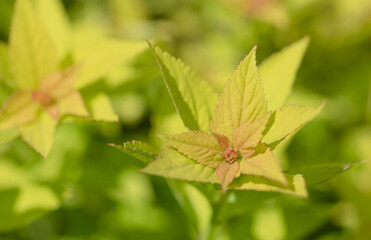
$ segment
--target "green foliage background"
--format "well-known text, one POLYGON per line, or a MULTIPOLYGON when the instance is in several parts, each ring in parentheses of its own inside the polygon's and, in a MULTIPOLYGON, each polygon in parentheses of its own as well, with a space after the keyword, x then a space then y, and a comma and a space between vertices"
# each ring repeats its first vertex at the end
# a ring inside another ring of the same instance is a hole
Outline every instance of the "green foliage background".
MULTIPOLYGON (((133 40, 150 39, 188 64, 203 78, 211 83, 219 93, 235 67, 254 45, 258 46, 257 56, 258 62, 307 34, 311 40, 295 81, 293 94, 287 102, 319 106, 326 98, 328 102, 322 114, 302 129, 279 155, 282 167, 327 166, 343 163, 345 168, 356 162, 371 159, 371 4, 366 0, 286 0, 246 1, 232 0, 64 0, 63 4, 73 27, 74 41, 82 46, 104 36, 133 40)), ((81 93, 87 96, 102 92, 107 95, 120 120, 116 122, 65 121, 58 126, 52 150, 47 158, 43 158, 19 138, 0 145, 0 239, 193 239, 196 231, 205 227, 203 221, 210 213, 204 198, 195 187, 185 186, 183 192, 191 196, 190 203, 179 203, 179 197, 172 192, 180 183, 138 173, 144 164, 108 146, 109 141, 118 144, 133 139, 160 144, 155 134, 183 130, 182 122, 176 113, 153 56, 147 49, 129 64, 118 67, 108 75, 84 88, 81 93), (190 206, 197 210, 182 211, 190 206)), ((371 239, 371 233, 371 165, 367 163, 318 186, 319 179, 314 175, 306 179, 309 189, 309 198, 305 199, 268 193, 252 192, 239 193, 231 196, 228 207, 219 214, 228 220, 226 226, 219 229, 213 239, 371 239)), ((0 5, 0 41, 8 42, 14 0, 1 0, 0 5)), ((0 81, 0 102, 7 98, 11 91, 4 82, 0 81)), ((10 132, 1 136, 0 143, 12 136, 10 132)))

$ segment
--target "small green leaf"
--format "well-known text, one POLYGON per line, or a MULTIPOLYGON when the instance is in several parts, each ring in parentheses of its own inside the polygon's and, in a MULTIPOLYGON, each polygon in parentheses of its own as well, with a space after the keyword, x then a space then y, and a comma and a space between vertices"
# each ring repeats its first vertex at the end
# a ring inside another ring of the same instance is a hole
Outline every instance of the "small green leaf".
POLYGON ((10 33, 9 54, 10 64, 13 72, 14 78, 19 88, 26 89, 36 89, 43 78, 52 73, 57 69, 58 59, 55 48, 49 37, 43 28, 29 0, 17 0, 16 2, 10 33))
POLYGON ((14 128, 10 128, 5 130, 0 130, 0 146, 5 143, 10 141, 19 135, 18 131, 16 131, 18 130, 14 128))
POLYGON ((1 159, 0 164, 0 232, 7 232, 21 227, 36 219, 50 211, 54 210, 59 207, 60 203, 56 195, 49 187, 41 185, 33 181, 29 173, 14 165, 9 163, 6 159, 1 159))
POLYGON ((231 80, 227 82, 213 115, 213 119, 211 124, 212 130, 226 136, 230 139, 232 135, 233 130, 245 124, 252 122, 256 119, 263 117, 267 112, 267 108, 264 93, 263 85, 258 74, 255 57, 256 48, 254 48, 245 58, 240 64, 234 73, 231 80))
POLYGON ((162 152, 155 161, 154 161, 141 170, 141 172, 149 174, 161 176, 167 178, 171 178, 183 180, 200 182, 209 183, 219 183, 218 179, 215 173, 215 169, 208 167, 203 166, 195 161, 189 159, 180 153, 173 149, 168 148, 162 152))
POLYGON ((86 104, 89 110, 91 118, 96 121, 101 121, 118 122, 119 119, 113 109, 110 101, 107 95, 103 94, 104 93, 100 93, 95 96, 86 100, 86 104))
POLYGON ((209 128, 212 112, 217 102, 218 96, 210 86, 204 81, 200 80, 192 70, 180 60, 173 57, 169 54, 162 51, 159 47, 153 48, 149 43, 149 46, 153 53, 161 69, 163 77, 176 108, 186 127, 191 130, 208 130, 209 128))
POLYGON ((305 52, 309 43, 309 37, 305 37, 300 40, 296 42, 285 48, 279 52, 274 54, 265 60, 259 67, 259 72, 261 75, 264 86, 265 93, 268 104, 268 110, 275 110, 281 107, 285 102, 290 93, 295 79, 296 73, 300 65, 305 52))
POLYGON ((216 174, 217 176, 222 189, 223 193, 227 190, 228 187, 232 182, 235 178, 239 170, 240 166, 238 162, 236 161, 232 162, 234 163, 229 163, 225 161, 222 161, 216 169, 216 174))
POLYGON ((269 145, 273 144, 275 147, 279 142, 283 141, 286 137, 291 136, 297 132, 302 127, 307 123, 317 116, 321 111, 325 103, 317 108, 310 106, 289 105, 277 110, 273 113, 268 125, 271 125, 266 133, 262 139, 263 142, 269 145))
POLYGON ((238 178, 230 185, 229 189, 242 190, 252 190, 257 191, 276 192, 293 195, 301 197, 307 197, 308 194, 306 188, 304 179, 302 175, 296 174, 298 175, 284 175, 288 181, 288 185, 286 186, 276 182, 273 182, 265 178, 256 176, 248 175, 242 175, 238 178))
POLYGON ((130 142, 125 142, 121 145, 109 144, 109 145, 141 161, 148 164, 155 160, 158 155, 155 150, 150 146, 141 142, 137 141, 132 141, 130 142))
POLYGON ((240 170, 242 174, 259 176, 267 178, 271 180, 276 181, 282 184, 287 185, 287 181, 281 169, 277 160, 270 149, 267 147, 263 147, 266 148, 256 155, 248 159, 241 160, 240 165, 240 170))
POLYGON ((367 161, 359 161, 361 162, 349 163, 342 163, 326 164, 314 166, 303 167, 299 169, 291 169, 286 172, 290 173, 298 173, 303 175, 306 180, 308 186, 312 186, 326 181, 342 173, 360 165, 365 163, 367 161))
POLYGON ((263 131, 269 118, 270 114, 268 114, 263 117, 252 122, 243 125, 234 130, 232 134, 232 138, 233 144, 235 149, 240 152, 243 158, 249 158, 255 153, 255 149, 263 135, 263 131))
POLYGON ((31 92, 25 91, 17 91, 10 96, 5 102, 0 113, 0 129, 7 129, 12 127, 16 127, 22 124, 28 123, 36 119, 36 113, 39 108, 37 104, 32 99, 31 92))
POLYGON ((196 161, 208 167, 216 168, 224 159, 222 156, 222 151, 218 144, 217 139, 211 134, 200 131, 196 131, 192 130, 184 133, 164 136, 170 146, 176 149, 181 153, 185 155, 191 159, 196 161))
POLYGON ((93 83, 94 82, 105 76, 111 71, 117 68, 131 60, 140 53, 145 50, 147 44, 143 41, 128 41, 109 39, 104 39, 94 43, 78 47, 74 50, 73 54, 75 62, 83 64, 77 83, 76 81, 76 87, 81 88, 93 83))
POLYGON ((72 39, 70 26, 67 14, 64 9, 62 2, 58 0, 33 0, 38 15, 48 34, 52 40, 55 46, 58 53, 59 59, 61 59, 66 56, 71 46, 71 41, 72 39))
POLYGON ((23 139, 28 143, 38 152, 44 157, 46 157, 51 149, 54 138, 54 134, 57 122, 57 121, 52 118, 48 113, 44 112, 40 112, 40 114, 36 120, 30 123, 18 127, 20 133, 23 139))

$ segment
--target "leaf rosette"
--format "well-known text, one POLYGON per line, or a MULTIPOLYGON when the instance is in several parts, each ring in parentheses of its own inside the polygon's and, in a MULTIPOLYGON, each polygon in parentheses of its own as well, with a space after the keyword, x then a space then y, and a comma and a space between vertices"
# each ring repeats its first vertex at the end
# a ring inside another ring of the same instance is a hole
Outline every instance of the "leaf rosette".
POLYGON ((190 181, 219 184, 223 192, 229 189, 265 191, 272 191, 301 196, 307 196, 303 175, 290 175, 283 172, 273 151, 321 112, 324 104, 316 108, 309 106, 289 105, 281 107, 290 92, 295 75, 308 43, 308 38, 303 39, 285 49, 279 55, 274 55, 262 64, 262 76, 266 76, 266 80, 261 79, 256 63, 256 48, 253 48, 239 65, 227 82, 219 99, 214 91, 205 81, 201 81, 183 62, 174 58, 159 48, 150 47, 161 69, 163 77, 178 113, 189 131, 177 134, 160 136, 168 142, 168 147, 161 153, 141 171, 149 174, 190 181), (275 64, 280 64, 281 59, 289 59, 293 61, 278 69, 275 64))

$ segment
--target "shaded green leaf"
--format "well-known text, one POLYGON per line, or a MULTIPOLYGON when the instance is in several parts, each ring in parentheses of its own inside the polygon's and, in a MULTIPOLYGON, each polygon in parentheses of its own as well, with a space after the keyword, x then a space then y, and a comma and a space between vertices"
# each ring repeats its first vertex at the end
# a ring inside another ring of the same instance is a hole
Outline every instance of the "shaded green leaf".
POLYGON ((177 151, 170 148, 168 148, 162 152, 155 161, 152 162, 140 171, 149 174, 156 175, 164 177, 190 181, 202 182, 207 183, 217 183, 219 182, 215 173, 215 169, 208 167, 203 166, 195 161, 189 159, 177 151))
POLYGON ((224 159, 222 156, 222 152, 219 146, 216 138, 211 134, 200 131, 189 131, 179 134, 169 135, 163 136, 167 141, 170 146, 176 149, 181 153, 185 155, 191 159, 196 161, 208 167, 216 168, 224 159))
POLYGON ((15 80, 19 88, 28 89, 36 89, 42 79, 56 70, 58 63, 58 59, 55 48, 49 37, 43 28, 41 22, 37 17, 33 8, 29 0, 18 0, 16 3, 10 32, 9 55, 10 63, 15 80))
POLYGON ((218 96, 210 86, 204 81, 200 80, 192 70, 180 60, 173 57, 169 54, 163 51, 158 47, 154 48, 149 44, 150 47, 161 69, 164 80, 171 96, 174 104, 185 126, 191 130, 208 130, 213 110, 217 102, 218 96))
POLYGON ((231 138, 233 130, 245 124, 252 122, 256 119, 263 117, 267 112, 267 108, 264 93, 263 85, 259 77, 256 65, 255 53, 257 52, 255 47, 245 58, 240 64, 232 76, 232 78, 225 86, 219 102, 214 112, 211 126, 213 131, 220 133, 230 138, 231 138))
POLYGON ((361 162, 349 163, 340 163, 326 164, 314 166, 303 167, 299 169, 291 169, 285 172, 290 173, 295 173, 302 174, 306 180, 306 182, 308 186, 312 186, 326 181, 342 173, 360 165, 365 163, 367 161, 359 161, 361 162))
POLYGON ((155 150, 155 149, 150 146, 139 141, 132 141, 130 142, 124 142, 123 145, 109 144, 109 146, 111 146, 135 158, 145 163, 150 163, 155 160, 158 155, 155 150))
POLYGON ((300 65, 305 52, 309 43, 309 37, 305 37, 300 40, 296 42, 285 48, 279 52, 274 54, 262 62, 262 63, 259 67, 259 72, 261 75, 264 86, 265 94, 266 98, 268 102, 268 110, 275 110, 281 107, 285 102, 287 98, 291 92, 292 87, 295 80, 296 73, 300 65))

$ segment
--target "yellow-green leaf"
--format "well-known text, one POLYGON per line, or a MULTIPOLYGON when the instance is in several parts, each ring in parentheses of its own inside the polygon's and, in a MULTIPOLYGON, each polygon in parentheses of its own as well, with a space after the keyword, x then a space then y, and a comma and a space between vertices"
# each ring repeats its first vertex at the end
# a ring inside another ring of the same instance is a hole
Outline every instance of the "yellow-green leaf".
POLYGON ((86 107, 81 95, 78 91, 72 91, 72 92, 66 95, 59 99, 57 103, 59 116, 61 117, 65 115, 71 115, 76 116, 87 117, 90 115, 89 114, 86 107))
POLYGON ((271 114, 266 114, 265 116, 250 123, 245 124, 235 129, 232 134, 232 138, 233 144, 235 149, 240 152, 243 158, 249 158, 255 153, 255 149, 263 135, 263 131, 265 128, 270 115, 271 114))
POLYGON ((276 181, 284 185, 287 185, 287 181, 280 167, 278 162, 273 153, 269 148, 264 146, 260 153, 248 159, 241 160, 240 165, 240 170, 242 174, 259 176, 264 177, 271 180, 276 181))
POLYGON ((70 26, 67 14, 64 9, 62 1, 58 0, 33 0, 38 15, 48 34, 52 40, 56 48, 59 58, 62 59, 67 54, 71 47, 71 42, 72 38, 71 33, 71 26, 70 26))
POLYGON ((163 51, 157 46, 154 50, 150 44, 149 45, 161 69, 163 77, 175 106, 185 126, 191 130, 209 130, 210 122, 213 110, 218 100, 218 96, 207 82, 200 80, 192 70, 180 60, 173 57, 169 54, 163 51))
POLYGON ((3 81, 9 86, 13 87, 14 84, 12 80, 11 82, 11 76, 9 63, 8 50, 7 46, 4 43, 0 42, 0 82, 3 81))
POLYGON ((105 39, 82 46, 78 46, 73 52, 74 59, 76 63, 82 63, 82 68, 75 86, 79 88, 84 87, 105 76, 111 71, 117 68, 131 60, 140 53, 145 50, 147 44, 143 41, 128 41, 109 39, 105 39))
POLYGON ((149 174, 161 176, 167 178, 171 178, 183 180, 200 182, 209 183, 219 183, 218 179, 215 173, 215 169, 208 167, 206 167, 186 157, 180 153, 173 149, 167 148, 162 152, 156 160, 149 164, 141 170, 141 172, 149 174))
POLYGON ((265 60, 259 67, 259 72, 261 75, 264 86, 265 94, 266 98, 268 102, 268 110, 275 110, 283 106, 287 98, 291 92, 292 87, 295 80, 296 73, 301 63, 303 57, 308 45, 309 41, 309 37, 305 37, 300 40, 296 42, 285 48, 279 52, 274 54, 265 60))
POLYGON ((259 77, 257 69, 255 56, 256 48, 254 48, 245 58, 240 64, 234 73, 231 80, 227 82, 213 115, 213 119, 211 125, 213 131, 220 133, 230 138, 231 138, 233 130, 245 124, 252 122, 256 119, 263 117, 267 112, 267 107, 264 95, 263 85, 259 77))
POLYGON ((101 121, 118 122, 119 119, 113 109, 110 101, 107 95, 106 95, 102 93, 98 94, 92 98, 86 101, 86 104, 89 110, 91 118, 96 121, 101 121))
POLYGON ((44 92, 48 94, 52 97, 56 99, 57 99, 64 96, 68 94, 73 90, 73 86, 76 80, 81 67, 80 65, 74 65, 72 66, 67 68, 61 71, 56 72, 48 76, 41 80, 40 84, 39 91, 44 92))
POLYGON ((223 193, 227 190, 227 188, 232 182, 235 178, 239 170, 239 163, 236 161, 232 162, 234 163, 229 163, 225 161, 223 161, 216 169, 216 174, 217 176, 222 189, 223 193))
POLYGON ((229 187, 229 189, 242 190, 264 191, 267 192, 276 192, 293 195, 301 197, 307 197, 308 193, 307 193, 305 181, 302 175, 297 174, 297 175, 286 175, 285 176, 288 181, 288 185, 286 186, 282 184, 275 182, 271 181, 268 179, 262 177, 250 175, 242 175, 233 182, 229 187))
POLYGON ((57 122, 57 121, 52 118, 49 114, 45 112, 41 112, 37 119, 30 123, 18 127, 20 133, 23 139, 28 143, 38 152, 44 157, 47 156, 52 146, 54 138, 54 134, 57 122))
POLYGON ((15 80, 19 88, 26 89, 36 89, 42 79, 56 70, 58 63, 58 59, 55 47, 49 37, 40 21, 37 17, 34 9, 29 0, 17 0, 15 6, 10 33, 9 54, 10 64, 15 80))
POLYGON ((273 113, 271 119, 269 120, 271 125, 269 129, 262 139, 264 143, 277 145, 277 141, 281 141, 286 137, 295 133, 308 122, 310 121, 320 113, 325 103, 317 108, 310 106, 289 105, 282 108, 278 110, 273 113))
POLYGON ((33 121, 36 117, 37 110, 39 109, 38 105, 33 101, 31 92, 27 91, 17 91, 10 96, 5 102, 0 112, 0 129, 6 129, 24 124, 33 121))
POLYGON ((222 151, 218 144, 217 139, 211 134, 200 131, 193 130, 184 133, 164 136, 170 146, 174 148, 191 159, 196 161, 204 165, 209 167, 216 168, 224 159, 222 156, 222 151))

